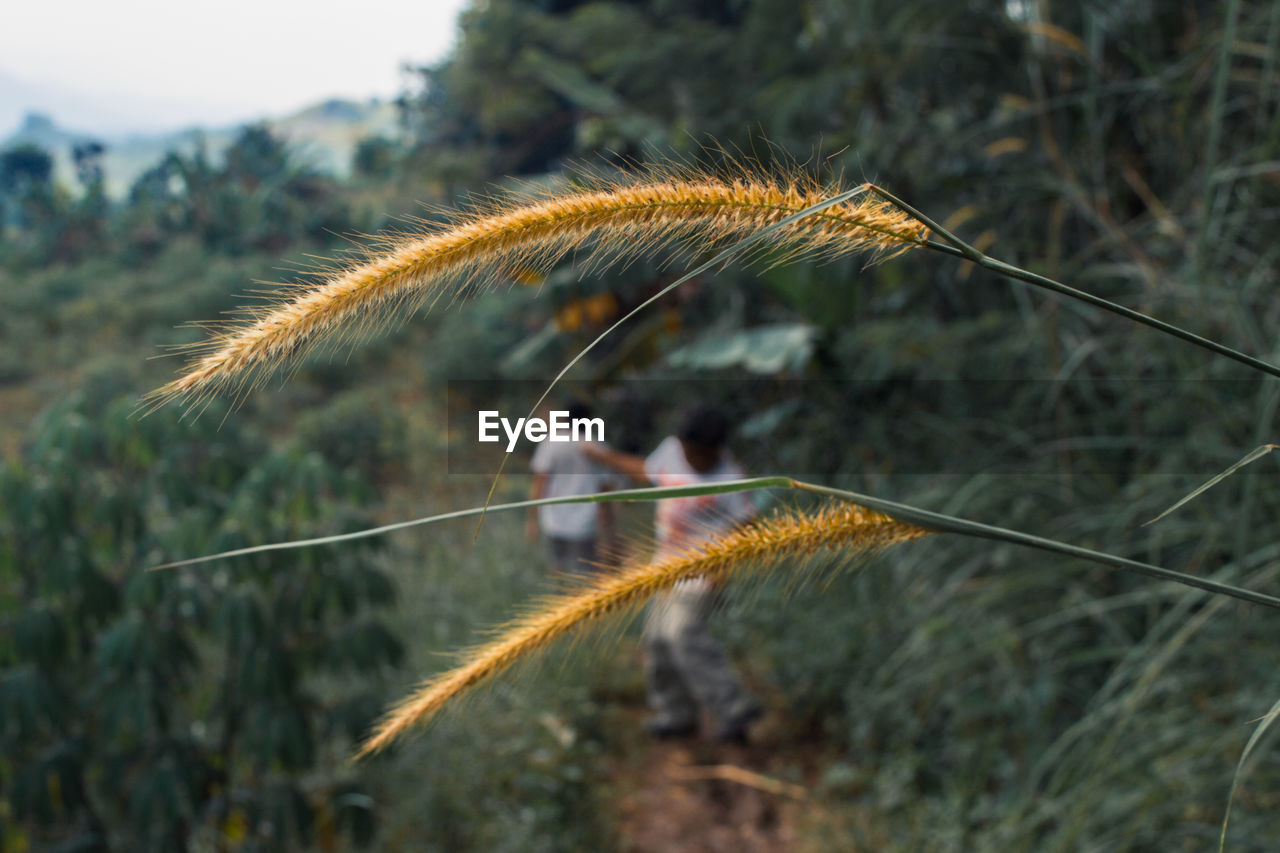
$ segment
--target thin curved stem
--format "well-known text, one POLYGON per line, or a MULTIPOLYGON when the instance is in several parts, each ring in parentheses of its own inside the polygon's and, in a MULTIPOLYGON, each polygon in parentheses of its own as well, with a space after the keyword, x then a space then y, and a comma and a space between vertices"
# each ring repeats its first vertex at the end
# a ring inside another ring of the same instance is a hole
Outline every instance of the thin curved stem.
POLYGON ((338 543, 446 520, 477 516, 492 512, 559 504, 647 501, 771 488, 797 490, 845 500, 928 530, 1006 542, 1082 559, 1270 607, 1280 609, 1280 598, 1144 563, 1024 533, 925 510, 871 496, 797 480, 783 476, 761 477, 686 486, 641 488, 583 495, 522 501, 470 508, 338 535, 262 545, 164 564, 152 570, 159 570, 264 552, 338 543))
POLYGON ((1274 377, 1280 378, 1280 367, 1269 363, 1145 314, 989 256, 962 240, 925 214, 878 186, 870 185, 871 190, 919 220, 947 241, 943 243, 930 240, 923 244, 925 248, 969 261, 1006 277, 1024 282, 1081 301, 1183 340, 1274 377))
POLYGON ((916 508, 848 491, 793 480, 794 488, 816 494, 840 498, 883 513, 898 520, 939 532, 945 532, 1018 544, 1044 551, 1075 557, 1200 589, 1209 592, 1228 596, 1274 608, 1280 608, 1280 598, 1144 563, 1020 532, 916 508))
MULTIPOLYGON (((853 198, 873 188, 870 184, 862 184, 798 211, 718 252, 712 257, 653 294, 614 322, 572 357, 559 371, 532 406, 527 417, 532 418, 539 408, 566 374, 603 340, 638 314, 678 287, 711 269, 728 262, 771 234, 853 198)), ((503 472, 509 454, 502 457, 485 500, 486 508, 491 501, 503 472)), ((478 537, 485 518, 482 511, 473 536, 478 537)))

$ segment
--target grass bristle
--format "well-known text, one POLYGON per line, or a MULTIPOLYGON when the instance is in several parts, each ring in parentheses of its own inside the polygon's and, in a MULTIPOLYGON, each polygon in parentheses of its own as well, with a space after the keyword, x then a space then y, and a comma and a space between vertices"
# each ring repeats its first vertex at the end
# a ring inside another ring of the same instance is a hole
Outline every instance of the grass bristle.
MULTIPOLYGON (((513 191, 478 203, 470 210, 457 213, 450 226, 423 226, 421 233, 378 238, 363 258, 311 275, 311 283, 283 287, 261 304, 242 310, 241 319, 214 329, 211 337, 184 350, 195 355, 178 378, 147 396, 154 407, 182 397, 196 408, 220 391, 238 396, 258 386, 283 364, 299 358, 319 344, 350 342, 379 331, 420 308, 509 281, 514 275, 547 272, 570 253, 594 272, 666 248, 694 256, 752 235, 838 192, 799 171, 779 177, 762 177, 744 169, 739 175, 716 175, 675 167, 618 177, 585 174, 576 188, 513 191)), ((863 251, 881 257, 922 245, 929 235, 926 226, 868 193, 777 230, 759 245, 754 257, 782 248, 788 256, 830 257, 863 251)))
POLYGON ((744 526, 692 550, 668 556, 651 563, 635 562, 596 580, 576 591, 544 598, 534 609, 503 627, 492 640, 471 650, 457 667, 427 681, 384 716, 368 739, 360 747, 356 757, 365 757, 383 749, 409 729, 426 723, 445 705, 539 649, 608 614, 641 603, 678 582, 695 577, 734 578, 770 570, 788 560, 834 550, 863 555, 928 535, 930 531, 848 503, 835 501, 814 512, 785 511, 744 526))

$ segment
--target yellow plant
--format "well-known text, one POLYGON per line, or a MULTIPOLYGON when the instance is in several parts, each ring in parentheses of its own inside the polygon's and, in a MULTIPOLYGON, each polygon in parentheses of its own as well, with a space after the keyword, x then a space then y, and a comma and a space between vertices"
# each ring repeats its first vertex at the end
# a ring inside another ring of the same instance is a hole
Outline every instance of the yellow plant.
MULTIPOLYGON (((319 281, 285 287, 263 305, 244 309, 242 319, 215 330, 209 339, 190 348, 196 355, 178 378, 149 395, 153 405, 186 396, 195 406, 217 391, 243 392, 258 384, 283 363, 326 341, 358 338, 439 299, 453 300, 497 283, 544 273, 572 252, 595 270, 666 247, 693 255, 758 234, 834 194, 834 190, 800 174, 774 180, 746 173, 731 178, 690 170, 665 169, 619 178, 583 177, 585 187, 556 193, 533 190, 503 194, 459 215, 452 225, 376 240, 365 258, 318 274, 319 281)), ((769 232, 760 249, 786 248, 787 256, 833 256, 864 251, 885 255, 924 245, 930 231, 924 224, 869 192, 769 232)))
MULTIPOLYGON (((693 256, 720 249, 720 253, 662 291, 746 248, 780 262, 800 257, 832 257, 857 251, 883 256, 918 247, 961 258, 1010 278, 1090 304, 1276 377, 1280 368, 1144 314, 988 256, 924 214, 880 188, 869 185, 839 193, 797 173, 771 180, 747 172, 723 177, 687 169, 669 168, 621 178, 585 176, 579 188, 510 193, 483 203, 445 227, 384 239, 363 259, 320 274, 318 282, 290 287, 195 347, 196 356, 177 379, 149 395, 154 406, 182 397, 195 407, 217 391, 246 392, 286 361, 325 341, 357 338, 423 305, 458 298, 505 281, 535 281, 570 253, 597 270, 665 247, 693 256)), ((682 579, 700 575, 737 576, 788 557, 831 548, 856 556, 935 532, 1004 541, 1135 572, 1278 609, 1280 598, 1072 545, 786 477, 767 477, 699 486, 646 489, 482 507, 313 540, 265 545, 167 564, 164 568, 267 550, 334 543, 420 524, 499 510, 577 501, 646 500, 756 488, 797 489, 844 501, 811 514, 785 513, 716 539, 699 549, 646 565, 636 564, 578 591, 546 599, 466 657, 459 667, 427 682, 385 716, 358 754, 376 753, 413 725, 425 722, 447 702, 548 643, 609 612, 641 602, 682 579)), ((653 297, 607 328, 598 340, 657 298, 653 297)), ((578 305, 576 322, 581 324, 585 309, 578 305)))
POLYGON ((643 601, 680 581, 695 577, 740 577, 752 571, 773 569, 789 558, 811 556, 821 551, 839 550, 848 555, 863 555, 928 535, 931 531, 852 504, 832 502, 813 512, 782 512, 718 537, 697 548, 649 563, 637 562, 601 577, 578 591, 546 598, 524 615, 504 627, 493 640, 472 650, 458 667, 426 682, 386 715, 358 751, 358 758, 377 752, 412 727, 423 724, 449 702, 533 652, 600 617, 643 601))

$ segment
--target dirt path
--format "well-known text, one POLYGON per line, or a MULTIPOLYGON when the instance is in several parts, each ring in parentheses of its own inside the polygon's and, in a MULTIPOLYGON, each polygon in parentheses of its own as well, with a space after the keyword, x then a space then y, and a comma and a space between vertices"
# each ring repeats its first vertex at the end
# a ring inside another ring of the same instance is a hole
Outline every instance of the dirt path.
MULTIPOLYGON (((768 717, 758 725, 748 746, 723 745, 702 737, 660 742, 642 737, 628 738, 623 751, 611 758, 609 772, 615 791, 613 798, 619 839, 618 849, 630 853, 710 851, 714 853, 756 853, 793 851, 796 847, 795 823, 810 796, 807 786, 793 781, 796 756, 771 735, 768 717)), ((641 732, 642 710, 627 711, 634 732, 641 732)))

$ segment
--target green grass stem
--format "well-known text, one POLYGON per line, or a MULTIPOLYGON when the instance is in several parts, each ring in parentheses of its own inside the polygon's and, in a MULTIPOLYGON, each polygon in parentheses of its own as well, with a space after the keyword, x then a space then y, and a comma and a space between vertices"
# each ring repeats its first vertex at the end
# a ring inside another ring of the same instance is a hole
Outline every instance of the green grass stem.
POLYGON ((839 498, 885 514, 897 520, 942 533, 949 533, 1016 544, 1109 566, 1274 608, 1280 609, 1280 598, 1144 563, 1012 530, 926 510, 849 491, 800 481, 788 477, 770 476, 697 485, 632 489, 586 495, 521 501, 470 508, 338 535, 262 545, 173 562, 154 567, 158 570, 271 551, 340 543, 447 520, 483 515, 490 511, 514 510, 556 504, 649 501, 671 498, 720 494, 766 488, 782 488, 839 498))

